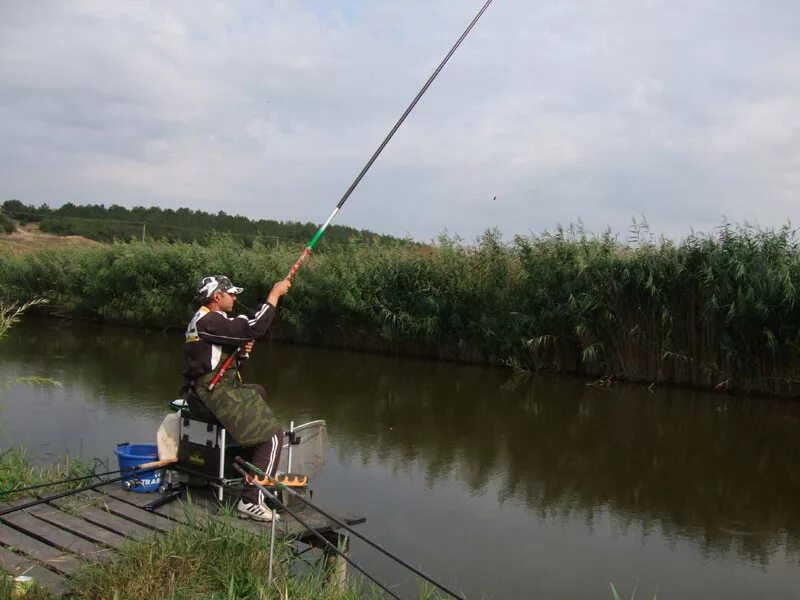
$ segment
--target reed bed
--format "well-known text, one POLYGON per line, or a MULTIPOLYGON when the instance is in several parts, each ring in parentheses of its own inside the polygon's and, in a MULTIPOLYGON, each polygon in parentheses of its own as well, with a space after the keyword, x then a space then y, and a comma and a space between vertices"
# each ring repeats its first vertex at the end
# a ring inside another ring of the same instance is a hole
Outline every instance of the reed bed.
MULTIPOLYGON (((765 230, 744 226, 724 226, 715 235, 693 235, 678 243, 667 240, 622 245, 612 235, 591 235, 577 227, 504 242, 497 231, 489 231, 472 247, 444 237, 434 246, 359 243, 330 249, 308 261, 281 307, 277 338, 359 349, 385 351, 598 376, 770 394, 797 394, 800 314, 795 298, 800 275, 797 240, 792 229, 765 230)), ((222 235, 210 244, 129 243, 68 251, 44 251, 5 258, 0 265, 1 295, 18 301, 43 296, 62 314, 144 326, 181 327, 192 312, 193 284, 204 274, 220 272, 246 288, 243 302, 253 306, 288 269, 302 248, 296 244, 247 248, 222 235)))

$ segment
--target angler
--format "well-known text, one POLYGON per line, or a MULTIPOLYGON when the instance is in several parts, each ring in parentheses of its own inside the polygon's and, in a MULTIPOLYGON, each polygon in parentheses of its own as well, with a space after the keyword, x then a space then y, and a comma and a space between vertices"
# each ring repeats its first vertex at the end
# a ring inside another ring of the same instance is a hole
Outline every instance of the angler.
MULTIPOLYGON (((233 309, 233 300, 224 305, 219 304, 220 300, 227 302, 223 295, 215 301, 217 289, 223 294, 227 291, 234 296, 242 291, 225 278, 224 285, 218 278, 208 277, 201 282, 200 289, 204 305, 193 318, 187 331, 187 369, 185 375, 190 387, 189 396, 203 402, 240 444, 265 443, 262 435, 254 432, 272 431, 277 433, 280 429, 265 401, 259 402, 255 395, 265 399, 265 391, 259 386, 249 387, 243 385, 238 377, 238 365, 252 347, 250 340, 263 336, 272 319, 278 299, 288 291, 290 283, 338 213, 389 142, 441 71, 493 1, 487 0, 482 7, 425 83, 342 196, 329 216, 318 229, 283 281, 276 283, 267 301, 271 309, 265 305, 252 321, 227 318, 225 313, 233 309), (260 318, 270 319, 258 336, 242 331, 237 334, 223 333, 223 338, 215 338, 206 332, 206 339, 199 332, 198 324, 209 318, 221 326, 230 327, 230 322, 244 328, 244 323, 254 323, 249 327, 257 327, 260 318), (203 368, 192 370, 189 365, 195 342, 203 343, 202 350, 195 350, 195 367, 198 363, 203 368), (244 393, 249 393, 249 402, 238 405, 225 400, 244 393), (258 426, 251 426, 250 411, 263 420, 258 426), (254 434, 253 438, 241 436, 245 428, 248 434, 254 434), (218 386, 224 387, 226 391, 221 393, 218 386), (236 362, 236 368, 229 370, 236 362)), ((255 489, 249 487, 238 506, 240 513, 261 520, 270 520, 270 512, 262 503, 255 489)), ((279 441, 271 441, 269 445, 258 446, 253 464, 273 477, 272 453, 265 454, 267 448, 274 448, 279 441), (268 457, 269 469, 263 466, 264 457, 268 457)))
MULTIPOLYGON (((228 313, 233 311, 236 298, 244 289, 233 285, 228 277, 221 275, 204 277, 197 289, 197 301, 201 305, 187 326, 183 374, 186 381, 186 401, 192 413, 198 416, 214 416, 241 446, 254 446, 253 464, 273 477, 276 473, 283 440, 283 430, 267 404, 265 389, 260 384, 243 384, 239 371, 248 358, 255 340, 263 339, 271 326, 280 298, 288 292, 291 284, 287 278, 274 284, 265 302, 251 319, 244 315, 229 318, 228 313), (223 365, 235 365, 223 372, 223 365)), ((264 505, 260 492, 250 485, 244 491, 236 507, 241 516, 260 521, 271 521, 273 512, 264 505)))

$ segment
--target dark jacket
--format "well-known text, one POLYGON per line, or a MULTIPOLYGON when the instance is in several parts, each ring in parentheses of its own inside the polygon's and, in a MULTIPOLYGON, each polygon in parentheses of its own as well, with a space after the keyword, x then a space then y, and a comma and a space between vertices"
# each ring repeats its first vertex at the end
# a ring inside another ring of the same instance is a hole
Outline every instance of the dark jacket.
POLYGON ((187 328, 184 358, 184 378, 188 381, 193 381, 220 366, 222 354, 229 354, 249 340, 258 340, 264 338, 273 320, 276 310, 272 304, 266 302, 251 320, 243 315, 233 318, 227 317, 224 313, 212 311, 203 305, 194 315, 187 328))

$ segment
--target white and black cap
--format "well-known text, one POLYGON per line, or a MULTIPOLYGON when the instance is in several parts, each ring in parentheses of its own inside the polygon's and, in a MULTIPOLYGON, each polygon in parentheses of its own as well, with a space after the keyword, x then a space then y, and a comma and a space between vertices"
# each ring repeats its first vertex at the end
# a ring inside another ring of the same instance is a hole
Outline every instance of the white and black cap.
POLYGON ((204 277, 198 286, 197 291, 198 297, 202 300, 209 300, 215 291, 226 292, 230 294, 241 294, 244 290, 240 287, 234 286, 228 277, 224 275, 216 275, 204 277))

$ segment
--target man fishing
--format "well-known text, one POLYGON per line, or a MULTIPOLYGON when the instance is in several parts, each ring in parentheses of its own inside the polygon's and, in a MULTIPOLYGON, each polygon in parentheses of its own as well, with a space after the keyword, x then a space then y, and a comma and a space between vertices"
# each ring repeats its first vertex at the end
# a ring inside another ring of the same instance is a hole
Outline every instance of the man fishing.
MULTIPOLYGON (((265 390, 260 384, 243 384, 238 369, 248 358, 255 341, 264 338, 273 320, 279 300, 292 287, 288 278, 274 284, 265 302, 251 319, 244 315, 231 318, 227 314, 233 311, 237 295, 244 290, 232 284, 229 278, 223 275, 204 277, 198 286, 197 300, 201 305, 187 326, 183 375, 187 383, 187 403, 194 415, 215 417, 240 445, 255 447, 252 463, 271 476, 275 476, 283 442, 283 430, 267 404, 265 390), (231 367, 222 373, 226 359, 233 353, 237 353, 231 367)), ((248 485, 236 507, 240 516, 260 521, 271 521, 272 511, 265 506, 257 488, 248 485)))

